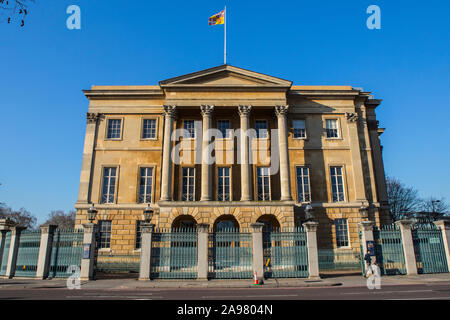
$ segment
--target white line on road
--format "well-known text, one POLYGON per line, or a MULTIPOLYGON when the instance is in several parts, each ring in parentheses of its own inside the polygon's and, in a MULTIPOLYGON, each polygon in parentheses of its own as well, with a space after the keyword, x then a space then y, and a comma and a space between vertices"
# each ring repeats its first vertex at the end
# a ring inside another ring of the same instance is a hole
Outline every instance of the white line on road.
MULTIPOLYGON (((392 291, 386 291, 376 290, 378 291, 373 290, 369 290, 367 292, 369 293, 378 294, 382 294, 401 293, 410 293, 429 292, 433 292, 433 290, 418 290, 392 291)), ((340 293, 343 295, 358 295, 366 293, 366 292, 353 292, 349 293, 340 293)))

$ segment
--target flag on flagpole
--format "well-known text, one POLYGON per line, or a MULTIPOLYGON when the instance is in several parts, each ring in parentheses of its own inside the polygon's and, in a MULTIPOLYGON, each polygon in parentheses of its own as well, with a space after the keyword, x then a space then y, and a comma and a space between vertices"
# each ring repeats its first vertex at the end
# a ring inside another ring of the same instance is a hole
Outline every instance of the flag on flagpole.
POLYGON ((224 24, 225 22, 225 13, 223 9, 222 11, 214 15, 209 18, 209 25, 217 25, 224 24))

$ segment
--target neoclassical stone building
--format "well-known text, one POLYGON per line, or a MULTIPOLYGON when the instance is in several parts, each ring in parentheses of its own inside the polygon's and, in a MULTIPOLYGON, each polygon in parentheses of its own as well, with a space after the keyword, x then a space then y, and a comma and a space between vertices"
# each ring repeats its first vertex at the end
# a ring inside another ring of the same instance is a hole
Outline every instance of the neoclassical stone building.
POLYGON ((102 250, 123 254, 138 250, 140 245, 139 227, 148 204, 156 210, 152 223, 161 228, 191 226, 201 223, 209 224, 212 229, 234 226, 244 228, 257 221, 276 227, 293 227, 305 221, 305 207, 309 202, 313 206, 315 219, 319 223, 318 236, 319 248, 359 249, 357 223, 369 219, 381 225, 389 222, 385 177, 379 136, 384 131, 378 127, 375 110, 381 101, 373 98, 369 92, 347 86, 295 86, 289 81, 227 65, 217 67, 161 81, 158 86, 95 86, 84 92, 90 102, 88 115, 77 209, 77 225, 87 223, 87 210, 93 202, 99 213, 97 218, 100 225, 102 250))

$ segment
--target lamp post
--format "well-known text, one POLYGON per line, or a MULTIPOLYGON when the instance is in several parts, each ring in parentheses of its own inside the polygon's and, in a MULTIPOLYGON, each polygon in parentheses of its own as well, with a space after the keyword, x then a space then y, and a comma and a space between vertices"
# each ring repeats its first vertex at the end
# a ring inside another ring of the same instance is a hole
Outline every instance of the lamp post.
POLYGON ((151 222, 154 212, 154 211, 150 206, 150 204, 148 204, 148 206, 144 209, 143 214, 145 222, 149 224, 151 222))
POLYGON ((88 220, 91 222, 89 223, 93 223, 96 218, 98 212, 95 208, 93 203, 87 212, 88 214, 88 220))
POLYGON ((312 203, 308 203, 305 208, 305 213, 306 213, 305 217, 307 221, 315 220, 313 219, 315 218, 314 213, 315 211, 311 204, 312 203))

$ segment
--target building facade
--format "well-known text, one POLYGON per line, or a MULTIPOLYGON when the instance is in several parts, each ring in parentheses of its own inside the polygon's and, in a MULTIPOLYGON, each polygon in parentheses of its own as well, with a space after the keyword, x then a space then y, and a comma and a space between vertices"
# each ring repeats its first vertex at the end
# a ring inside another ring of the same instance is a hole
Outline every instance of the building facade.
POLYGON ((98 211, 97 221, 101 234, 100 249, 120 254, 138 252, 140 245, 139 230, 145 208, 149 205, 156 210, 151 222, 160 228, 176 228, 207 224, 214 230, 231 227, 248 228, 253 222, 263 222, 269 227, 281 228, 299 226, 306 221, 305 206, 310 203, 314 209, 314 218, 318 223, 318 247, 342 250, 359 250, 358 223, 364 220, 375 221, 378 226, 390 222, 381 147, 379 137, 384 130, 378 127, 375 110, 382 100, 373 99, 369 92, 347 86, 296 86, 290 81, 227 65, 217 67, 161 81, 158 86, 95 86, 84 92, 90 102, 87 121, 76 221, 77 226, 87 223, 87 211, 93 203, 98 211))

